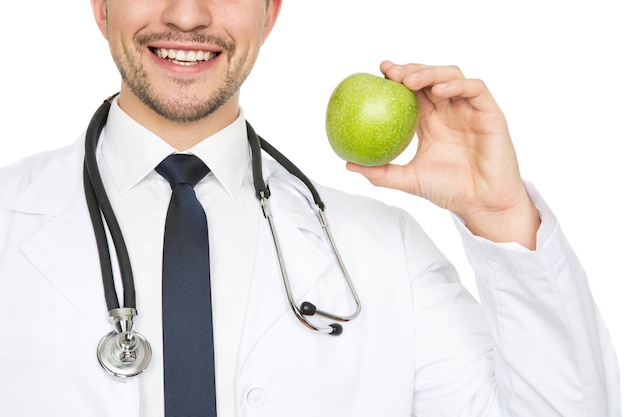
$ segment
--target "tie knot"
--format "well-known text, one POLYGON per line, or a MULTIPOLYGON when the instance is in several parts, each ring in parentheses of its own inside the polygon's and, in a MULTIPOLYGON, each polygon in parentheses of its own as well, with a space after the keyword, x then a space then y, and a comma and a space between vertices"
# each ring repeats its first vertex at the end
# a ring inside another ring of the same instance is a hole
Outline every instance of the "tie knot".
POLYGON ((188 154, 172 154, 166 158, 156 167, 156 171, 169 182, 172 189, 179 184, 189 184, 193 187, 205 176, 209 173, 209 169, 197 156, 188 154))

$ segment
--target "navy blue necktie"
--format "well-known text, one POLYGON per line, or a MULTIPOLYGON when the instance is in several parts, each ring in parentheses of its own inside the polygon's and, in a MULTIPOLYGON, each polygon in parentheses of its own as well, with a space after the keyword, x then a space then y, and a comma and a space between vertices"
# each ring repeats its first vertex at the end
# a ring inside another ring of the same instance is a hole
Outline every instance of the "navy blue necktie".
POLYGON ((173 154, 162 161, 155 170, 171 184, 172 194, 166 218, 164 239, 162 287, 165 417, 205 417, 216 416, 215 377, 209 260, 208 232, 206 215, 192 188, 209 172, 209 168, 196 156, 184 154, 173 154))

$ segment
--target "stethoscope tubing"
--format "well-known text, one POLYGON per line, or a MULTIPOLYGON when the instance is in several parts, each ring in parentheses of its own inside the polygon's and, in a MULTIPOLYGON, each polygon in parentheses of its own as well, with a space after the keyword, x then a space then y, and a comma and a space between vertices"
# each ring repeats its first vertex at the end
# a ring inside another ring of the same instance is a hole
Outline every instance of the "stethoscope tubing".
POLYGON ((333 323, 328 326, 316 326, 308 320, 307 316, 319 315, 335 321, 347 322, 357 317, 361 311, 361 303, 357 292, 341 257, 333 238, 324 213, 325 205, 314 185, 302 171, 277 149, 255 133, 251 126, 247 123, 248 138, 252 155, 253 179, 258 199, 260 200, 263 213, 268 222, 278 259, 284 287, 291 310, 303 325, 312 330, 333 335, 340 335, 342 331, 341 324, 333 323), (263 180, 261 169, 261 148, 265 151, 292 175, 299 179, 307 188, 313 198, 318 219, 330 245, 337 263, 341 270, 355 304, 355 309, 352 314, 343 316, 331 313, 318 309, 314 304, 305 301, 298 307, 294 299, 278 236, 269 205, 270 190, 263 180))
POLYGON ((96 157, 96 149, 100 135, 106 123, 112 100, 117 94, 105 100, 92 117, 87 130, 85 144, 84 181, 85 195, 96 238, 99 254, 107 309, 110 311, 120 307, 114 281, 109 248, 102 217, 106 223, 114 245, 116 252, 123 290, 123 306, 129 308, 136 309, 136 298, 133 274, 130 259, 122 232, 107 195, 100 175, 96 157))

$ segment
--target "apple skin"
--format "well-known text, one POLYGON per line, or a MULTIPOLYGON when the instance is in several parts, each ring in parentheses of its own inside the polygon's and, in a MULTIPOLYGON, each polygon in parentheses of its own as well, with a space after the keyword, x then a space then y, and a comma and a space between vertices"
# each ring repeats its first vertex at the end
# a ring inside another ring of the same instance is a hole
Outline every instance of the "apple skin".
POLYGON ((347 77, 335 88, 329 100, 326 115, 326 129, 329 142, 335 153, 344 160, 367 166, 385 165, 402 153, 410 143, 415 133, 419 110, 415 94, 401 83, 367 73, 356 73, 347 77))

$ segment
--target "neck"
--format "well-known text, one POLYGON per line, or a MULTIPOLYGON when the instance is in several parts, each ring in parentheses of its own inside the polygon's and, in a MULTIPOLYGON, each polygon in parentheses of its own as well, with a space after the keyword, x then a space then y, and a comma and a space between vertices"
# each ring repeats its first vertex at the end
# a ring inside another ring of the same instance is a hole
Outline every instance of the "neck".
POLYGON ((179 151, 185 151, 232 123, 239 116, 238 92, 227 102, 210 115, 200 120, 192 122, 177 122, 166 119, 152 110, 131 93, 122 88, 118 100, 119 107, 136 121, 154 133, 179 151))

